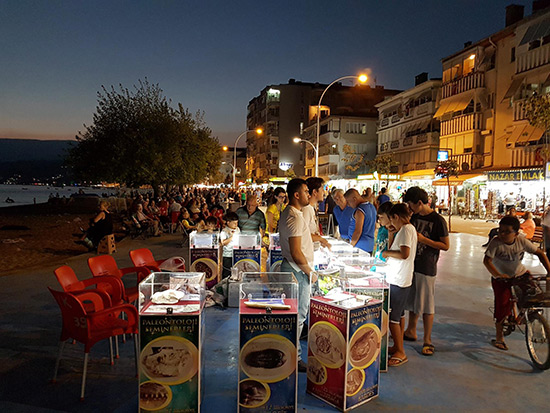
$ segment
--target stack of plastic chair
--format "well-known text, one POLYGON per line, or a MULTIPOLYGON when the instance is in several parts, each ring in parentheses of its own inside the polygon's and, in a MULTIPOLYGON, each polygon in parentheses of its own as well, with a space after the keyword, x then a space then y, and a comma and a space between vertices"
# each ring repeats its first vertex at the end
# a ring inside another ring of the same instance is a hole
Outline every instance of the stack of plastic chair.
MULTIPOLYGON (((129 253, 131 260, 135 267, 140 267, 147 268, 151 272, 161 272, 161 267, 160 269, 161 264, 165 263, 166 259, 160 260, 155 260, 154 256, 150 250, 146 248, 140 248, 142 249, 133 250, 129 253)), ((185 271, 185 260, 180 257, 175 257, 172 260, 178 261, 171 264, 175 267, 178 266, 177 271, 185 271)))
MULTIPOLYGON (((105 300, 105 296, 94 290, 87 290, 87 299, 94 304, 94 312, 84 310, 83 295, 57 291, 48 287, 58 304, 62 314, 62 330, 60 338, 60 346, 52 381, 56 381, 60 361, 66 341, 73 339, 83 344, 85 353, 81 389, 80 400, 84 400, 87 369, 90 349, 101 340, 124 334, 138 334, 138 315, 135 307, 128 304, 109 306, 109 302, 105 300), (126 319, 118 318, 121 313, 126 314, 126 319)), ((138 341, 135 335, 134 342, 136 373, 137 375, 137 349, 138 341)))
MULTIPOLYGON (((100 256, 92 257, 88 259, 88 265, 94 277, 105 276, 114 276, 122 280, 123 275, 137 273, 137 283, 150 273, 147 269, 140 267, 119 268, 114 258, 109 255, 102 255, 100 256)), ((134 287, 125 287, 123 290, 123 298, 127 303, 131 303, 137 300, 139 294, 137 285, 134 287)))

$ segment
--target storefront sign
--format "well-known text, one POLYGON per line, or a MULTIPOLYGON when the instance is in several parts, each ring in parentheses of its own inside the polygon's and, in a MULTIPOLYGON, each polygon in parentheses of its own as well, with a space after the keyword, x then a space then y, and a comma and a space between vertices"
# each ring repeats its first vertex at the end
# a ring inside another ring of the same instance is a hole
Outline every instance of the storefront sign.
POLYGON ((517 170, 501 171, 487 172, 488 181, 535 181, 544 179, 544 174, 542 169, 530 169, 528 170, 517 170))
MULTIPOLYGON (((380 180, 398 180, 400 179, 400 175, 398 174, 380 174, 379 177, 380 180)), ((373 180, 377 179, 374 174, 362 174, 364 175, 359 175, 357 176, 357 180, 373 180)))
POLYGON ((448 161, 449 157, 449 153, 448 151, 440 150, 439 152, 438 150, 437 160, 438 162, 447 161, 448 161))
POLYGON ((287 162, 279 162, 279 169, 286 171, 293 167, 293 163, 287 162))

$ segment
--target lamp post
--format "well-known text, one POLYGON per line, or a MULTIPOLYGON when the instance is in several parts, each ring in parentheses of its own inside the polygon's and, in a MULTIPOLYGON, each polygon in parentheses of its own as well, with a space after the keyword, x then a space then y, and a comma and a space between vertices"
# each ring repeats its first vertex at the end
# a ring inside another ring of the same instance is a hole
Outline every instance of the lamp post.
POLYGON ((233 172, 233 188, 236 188, 236 152, 238 141, 246 134, 250 132, 254 132, 260 136, 263 132, 262 128, 258 128, 254 130, 247 130, 240 134, 237 138, 234 145, 234 151, 233 172))
MULTIPOLYGON (((317 162, 318 156, 318 147, 316 147, 309 141, 304 139, 298 138, 300 137, 296 137, 292 139, 296 143, 304 142, 310 144, 313 149, 315 153, 316 161, 317 162)), ((317 164, 316 162, 316 172, 317 170, 317 164)), ((317 175, 318 174, 314 175, 317 176, 317 175)))
POLYGON ((349 75, 351 76, 344 76, 339 78, 335 80, 326 87, 322 93, 319 100, 317 107, 317 117, 316 140, 316 150, 315 155, 316 153, 315 162, 315 176, 318 176, 318 153, 320 138, 320 117, 321 103, 324 96, 328 89, 334 84, 342 80, 349 79, 358 79, 361 83, 365 83, 368 79, 367 75, 363 74, 357 76, 349 75))

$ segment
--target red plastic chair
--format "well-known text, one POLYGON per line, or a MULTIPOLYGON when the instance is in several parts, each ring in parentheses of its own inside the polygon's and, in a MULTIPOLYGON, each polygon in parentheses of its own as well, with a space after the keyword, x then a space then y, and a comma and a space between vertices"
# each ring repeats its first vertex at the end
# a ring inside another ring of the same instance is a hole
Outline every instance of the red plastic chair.
POLYGON ((180 215, 180 213, 179 211, 175 211, 170 213, 170 227, 169 232, 172 233, 176 231, 177 229, 181 224, 178 220, 180 215))
POLYGON ((52 381, 56 382, 59 365, 63 350, 67 340, 72 339, 84 344, 84 353, 85 351, 80 400, 84 398, 88 359, 90 350, 98 341, 109 338, 112 356, 112 337, 124 334, 134 334, 136 372, 137 374, 137 348, 138 316, 136 308, 129 304, 124 304, 110 307, 104 305, 102 297, 96 294, 94 300, 92 289, 88 292, 90 300, 94 303, 94 312, 87 312, 84 308, 82 297, 71 293, 57 291, 48 287, 58 304, 62 314, 62 330, 60 338, 60 346, 52 381), (123 320, 117 316, 121 313, 125 313, 127 319, 123 320))
MULTIPOLYGON (((155 260, 154 256, 150 250, 146 248, 140 248, 142 249, 133 250, 129 252, 130 257, 133 264, 137 267, 143 267, 147 269, 152 272, 161 272, 160 265, 167 260, 164 259, 162 260, 155 260)), ((184 260, 181 264, 181 268, 180 271, 185 271, 185 264, 184 260)))
MULTIPOLYGON (((147 269, 139 267, 128 267, 119 269, 114 258, 109 255, 100 255, 88 259, 88 265, 94 277, 104 276, 108 275, 118 277, 121 281, 123 276, 128 274, 137 273, 137 282, 139 283, 149 273, 147 269)), ((125 302, 130 303, 136 301, 139 295, 138 288, 137 286, 135 287, 125 287, 123 291, 123 297, 125 302)))
MULTIPOLYGON (((53 270, 56 278, 64 291, 79 295, 86 294, 90 286, 97 286, 98 294, 106 294, 109 300, 109 306, 116 305, 124 303, 123 296, 124 285, 120 279, 114 276, 93 277, 93 278, 83 280, 79 280, 71 267, 65 265, 53 270)), ((87 304, 85 304, 86 312, 93 309, 87 304)))

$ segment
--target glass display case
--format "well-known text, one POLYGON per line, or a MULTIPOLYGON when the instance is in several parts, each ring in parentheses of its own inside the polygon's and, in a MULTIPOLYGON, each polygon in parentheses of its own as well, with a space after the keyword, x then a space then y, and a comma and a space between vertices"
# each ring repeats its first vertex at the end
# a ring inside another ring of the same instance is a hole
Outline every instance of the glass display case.
POLYGON ((245 272, 240 287, 239 336, 239 364, 238 411, 295 412, 297 408, 297 391, 298 377, 297 373, 298 347, 298 285, 293 273, 245 272))
POLYGON ((219 245, 219 233, 217 232, 209 233, 211 232, 202 232, 192 231, 189 236, 189 240, 190 248, 217 248, 219 245))
POLYGON ((234 249, 261 249, 261 237, 260 233, 253 234, 243 233, 239 233, 235 241, 234 249))
POLYGON ((205 274, 201 272, 155 272, 146 277, 139 285, 139 396, 139 408, 140 412, 153 411, 176 411, 199 412, 202 394, 201 390, 203 358, 202 346, 204 331, 204 318, 203 311, 205 300, 205 274))
POLYGON ((139 285, 139 314, 176 314, 196 312, 203 310, 205 299, 205 273, 200 272, 153 272, 143 280, 139 285))

